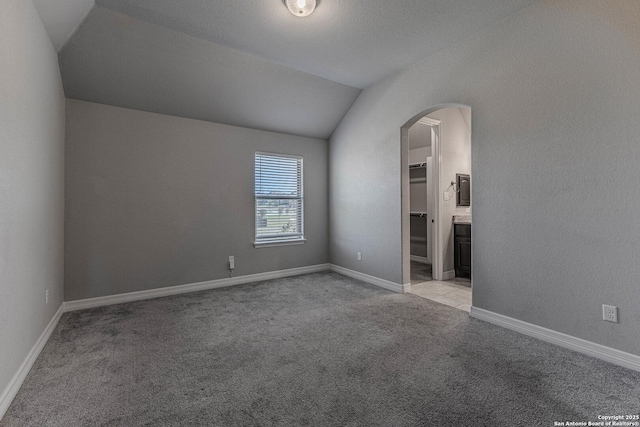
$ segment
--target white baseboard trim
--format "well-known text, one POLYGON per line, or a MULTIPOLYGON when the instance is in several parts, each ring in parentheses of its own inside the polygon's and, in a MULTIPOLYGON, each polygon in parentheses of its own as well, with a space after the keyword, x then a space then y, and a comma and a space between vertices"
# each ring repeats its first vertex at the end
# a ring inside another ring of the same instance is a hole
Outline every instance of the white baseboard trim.
POLYGON ((64 302, 64 312, 73 311, 97 307, 156 298, 180 294, 213 289, 280 278, 323 271, 330 270, 330 264, 317 264, 319 265, 308 266, 267 272, 221 279, 189 284, 179 285, 147 290, 107 296, 64 302))
POLYGON ((402 285, 359 272, 339 266, 331 264, 330 269, 335 272, 360 280, 379 287, 399 293, 408 293, 411 289, 411 284, 406 284, 402 285))
POLYGON ((0 396, 0 420, 2 419, 23 383, 26 377, 48 340, 52 333, 55 329, 63 313, 63 303, 59 308, 34 345, 29 352, 26 357, 9 383, 0 396))
POLYGON ((628 353, 598 344, 562 333, 482 309, 472 306, 470 313, 471 317, 491 323, 544 341, 606 361, 610 363, 628 368, 636 371, 640 371, 640 356, 628 353))
POLYGON ((443 274, 443 279, 441 280, 450 280, 455 278, 455 270, 451 270, 447 271, 444 271, 443 274))
POLYGON ((432 264, 430 260, 427 258, 419 256, 414 255, 410 255, 410 260, 413 261, 420 263, 427 264, 432 264))

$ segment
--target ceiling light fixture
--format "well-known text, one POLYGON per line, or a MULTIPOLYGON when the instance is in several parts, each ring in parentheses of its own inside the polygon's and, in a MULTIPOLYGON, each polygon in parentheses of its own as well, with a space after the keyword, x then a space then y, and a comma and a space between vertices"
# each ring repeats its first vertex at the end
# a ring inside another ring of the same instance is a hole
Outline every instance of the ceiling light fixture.
POLYGON ((287 7, 292 14, 298 17, 304 17, 310 15, 314 10, 317 4, 317 0, 284 0, 284 2, 287 7))

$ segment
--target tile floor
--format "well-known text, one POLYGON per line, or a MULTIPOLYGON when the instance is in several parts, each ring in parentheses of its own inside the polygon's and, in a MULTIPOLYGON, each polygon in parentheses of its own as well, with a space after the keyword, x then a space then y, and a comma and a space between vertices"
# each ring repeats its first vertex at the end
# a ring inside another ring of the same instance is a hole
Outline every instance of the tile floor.
POLYGON ((413 265, 418 263, 411 262, 411 293, 418 296, 469 312, 471 305, 471 293, 470 280, 457 277, 447 281, 438 281, 430 280, 430 265, 413 265), (427 268, 429 272, 428 278, 426 275, 427 268))
POLYGON ((423 282, 432 280, 432 268, 431 264, 427 264, 411 261, 410 266, 411 266, 410 277, 410 283, 415 284, 423 282))

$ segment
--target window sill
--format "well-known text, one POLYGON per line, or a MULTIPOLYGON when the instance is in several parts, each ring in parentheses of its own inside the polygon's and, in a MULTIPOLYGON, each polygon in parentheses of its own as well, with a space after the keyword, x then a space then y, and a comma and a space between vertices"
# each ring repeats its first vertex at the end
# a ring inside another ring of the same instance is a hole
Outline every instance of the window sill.
POLYGON ((281 246, 298 245, 304 244, 306 241, 306 239, 295 239, 297 240, 279 241, 255 241, 253 244, 255 248, 261 248, 281 246))

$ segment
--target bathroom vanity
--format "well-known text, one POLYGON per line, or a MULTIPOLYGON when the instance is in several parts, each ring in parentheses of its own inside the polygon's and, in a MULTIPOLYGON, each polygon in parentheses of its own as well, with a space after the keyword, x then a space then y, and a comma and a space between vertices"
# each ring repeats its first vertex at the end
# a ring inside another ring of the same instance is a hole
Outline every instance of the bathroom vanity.
POLYGON ((458 215, 454 217, 453 223, 454 229, 454 262, 455 276, 460 277, 471 278, 471 217, 468 215, 458 215))

